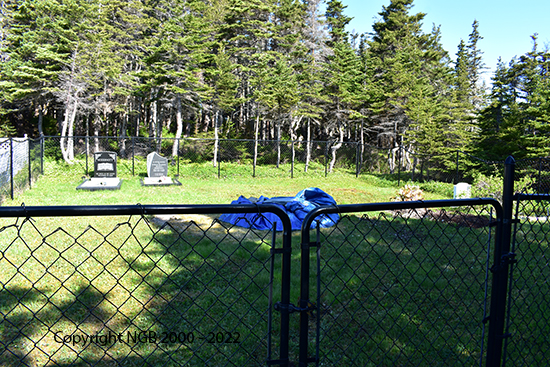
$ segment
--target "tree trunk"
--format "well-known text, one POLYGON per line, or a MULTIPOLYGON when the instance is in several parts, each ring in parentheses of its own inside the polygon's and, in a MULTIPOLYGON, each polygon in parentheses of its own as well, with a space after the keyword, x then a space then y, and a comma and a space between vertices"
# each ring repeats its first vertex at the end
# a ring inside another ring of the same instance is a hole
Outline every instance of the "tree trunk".
POLYGON ((94 147, 95 145, 94 153, 100 151, 99 141, 98 136, 99 136, 100 120, 101 122, 99 115, 96 115, 96 117, 94 123, 94 147))
POLYGON ((255 126, 254 141, 254 150, 253 163, 254 171, 257 164, 258 148, 258 144, 259 124, 259 119, 260 121, 259 114, 259 110, 257 113, 255 126))
POLYGON ((360 140, 361 144, 361 150, 360 163, 361 167, 363 165, 364 149, 364 119, 362 119, 361 122, 360 140))
POLYGON ((43 108, 42 104, 39 104, 39 109, 38 124, 38 128, 39 136, 42 137, 44 136, 43 129, 43 108))
POLYGON ((310 118, 308 118, 307 131, 306 153, 305 168, 305 172, 307 172, 309 164, 311 157, 312 142, 311 141, 311 128, 310 124, 311 124, 310 118))
POLYGON ((65 112, 65 117, 63 121, 61 135, 60 146, 63 158, 69 164, 73 164, 74 152, 71 151, 73 147, 72 134, 73 129, 72 126, 74 122, 76 115, 77 104, 75 100, 74 106, 71 110, 71 103, 68 103, 65 112))
POLYGON ((338 122, 339 138, 340 138, 337 144, 331 147, 332 155, 332 159, 329 166, 329 172, 332 173, 336 160, 337 155, 336 154, 337 150, 343 145, 344 131, 342 126, 340 122, 338 122))
POLYGON ((121 116, 121 120, 119 132, 119 155, 122 159, 127 157, 126 150, 126 144, 127 130, 128 122, 130 114, 129 111, 131 110, 131 106, 129 106, 130 101, 128 96, 126 99, 126 112, 121 116))
POLYGON ((179 139, 181 138, 183 129, 182 113, 181 100, 180 95, 178 94, 175 99, 176 109, 176 119, 177 129, 175 138, 172 149, 172 157, 176 157, 178 153, 179 145, 179 139))
POLYGON ((149 136, 152 137, 156 137, 156 128, 155 128, 157 121, 157 103, 158 102, 154 101, 151 106, 151 109, 149 121, 149 136))
POLYGON ((291 145, 291 162, 295 163, 295 146, 294 142, 297 140, 297 136, 296 132, 297 128, 301 122, 303 116, 298 117, 294 116, 290 116, 290 127, 289 131, 291 140, 293 142, 291 145))
POLYGON ((279 118, 277 121, 277 134, 276 138, 277 142, 277 160, 276 167, 279 168, 281 157, 281 122, 282 122, 279 118))
POLYGON ((393 174, 395 170, 396 166, 396 153, 399 148, 400 147, 393 147, 395 148, 390 148, 388 154, 388 162, 390 170, 390 173, 393 174))
POLYGON ((219 115, 219 111, 216 111, 215 117, 214 120, 214 128, 215 142, 214 149, 213 166, 217 168, 218 160, 218 149, 219 139, 218 132, 219 126, 218 119, 219 115))
POLYGON ((156 114, 157 118, 155 122, 156 138, 156 152, 160 154, 161 153, 162 131, 162 127, 164 116, 164 114, 162 106, 157 106, 158 110, 156 114))

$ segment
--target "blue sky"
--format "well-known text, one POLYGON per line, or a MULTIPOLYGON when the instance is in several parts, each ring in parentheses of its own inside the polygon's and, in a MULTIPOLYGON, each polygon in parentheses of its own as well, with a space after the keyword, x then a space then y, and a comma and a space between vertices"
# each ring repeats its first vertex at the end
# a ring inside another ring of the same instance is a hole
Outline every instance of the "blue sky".
MULTIPOLYGON (((486 71, 485 78, 490 79, 500 56, 506 64, 515 56, 520 56, 532 50, 531 34, 538 33, 539 48, 543 48, 546 43, 550 46, 550 0, 414 0, 411 13, 427 13, 423 23, 425 32, 431 31, 433 23, 441 26, 441 39, 444 49, 448 51, 450 56, 454 59, 460 39, 467 41, 472 29, 473 20, 478 19, 480 35, 484 38, 477 44, 483 52, 484 62, 489 70, 486 71)), ((359 33, 372 32, 372 25, 379 17, 378 13, 382 10, 382 6, 390 5, 390 0, 341 0, 347 7, 344 12, 347 16, 354 17, 347 29, 359 33)))

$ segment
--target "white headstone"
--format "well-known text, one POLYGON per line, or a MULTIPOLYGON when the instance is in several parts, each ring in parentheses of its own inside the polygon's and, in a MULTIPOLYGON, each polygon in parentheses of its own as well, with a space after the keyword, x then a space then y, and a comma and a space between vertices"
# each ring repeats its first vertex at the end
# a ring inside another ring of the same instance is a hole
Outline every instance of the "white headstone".
POLYGON ((467 183, 459 183, 455 185, 454 186, 454 199, 459 199, 470 198, 471 196, 471 185, 467 183))

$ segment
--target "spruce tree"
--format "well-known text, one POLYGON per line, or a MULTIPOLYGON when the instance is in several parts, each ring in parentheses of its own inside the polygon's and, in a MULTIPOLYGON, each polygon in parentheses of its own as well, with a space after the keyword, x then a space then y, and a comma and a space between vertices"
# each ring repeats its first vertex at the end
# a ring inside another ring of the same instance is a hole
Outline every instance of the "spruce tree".
POLYGON ((439 29, 435 28, 431 34, 423 34, 421 27, 425 14, 421 13, 410 15, 413 0, 392 0, 390 4, 380 12, 381 20, 373 25, 374 34, 369 44, 367 64, 373 77, 373 102, 371 106, 373 124, 371 128, 377 130, 379 144, 389 148, 396 147, 402 143, 402 138, 415 151, 430 154, 441 153, 440 147, 447 146, 440 133, 450 118, 447 110, 450 98, 448 90, 449 86, 449 70, 447 53, 442 48, 439 41, 439 29))

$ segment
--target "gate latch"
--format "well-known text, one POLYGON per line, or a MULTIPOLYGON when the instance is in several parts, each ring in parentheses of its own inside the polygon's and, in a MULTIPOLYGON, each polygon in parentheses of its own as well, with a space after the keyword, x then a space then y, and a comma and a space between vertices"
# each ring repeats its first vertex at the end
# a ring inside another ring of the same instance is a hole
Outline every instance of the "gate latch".
POLYGON ((298 307, 292 304, 284 304, 280 302, 276 302, 274 305, 274 309, 277 311, 281 312, 283 310, 288 310, 288 313, 291 314, 295 312, 308 312, 316 310, 316 307, 314 303, 308 301, 308 306, 304 308, 298 307))
POLYGON ((504 265, 508 265, 517 263, 517 262, 516 258, 515 260, 516 254, 512 252, 510 252, 501 256, 501 264, 504 265))
POLYGON ((501 271, 505 266, 517 263, 516 254, 512 252, 508 252, 510 253, 503 254, 500 259, 500 263, 498 264, 493 265, 490 269, 490 271, 494 273, 498 271, 501 271))

